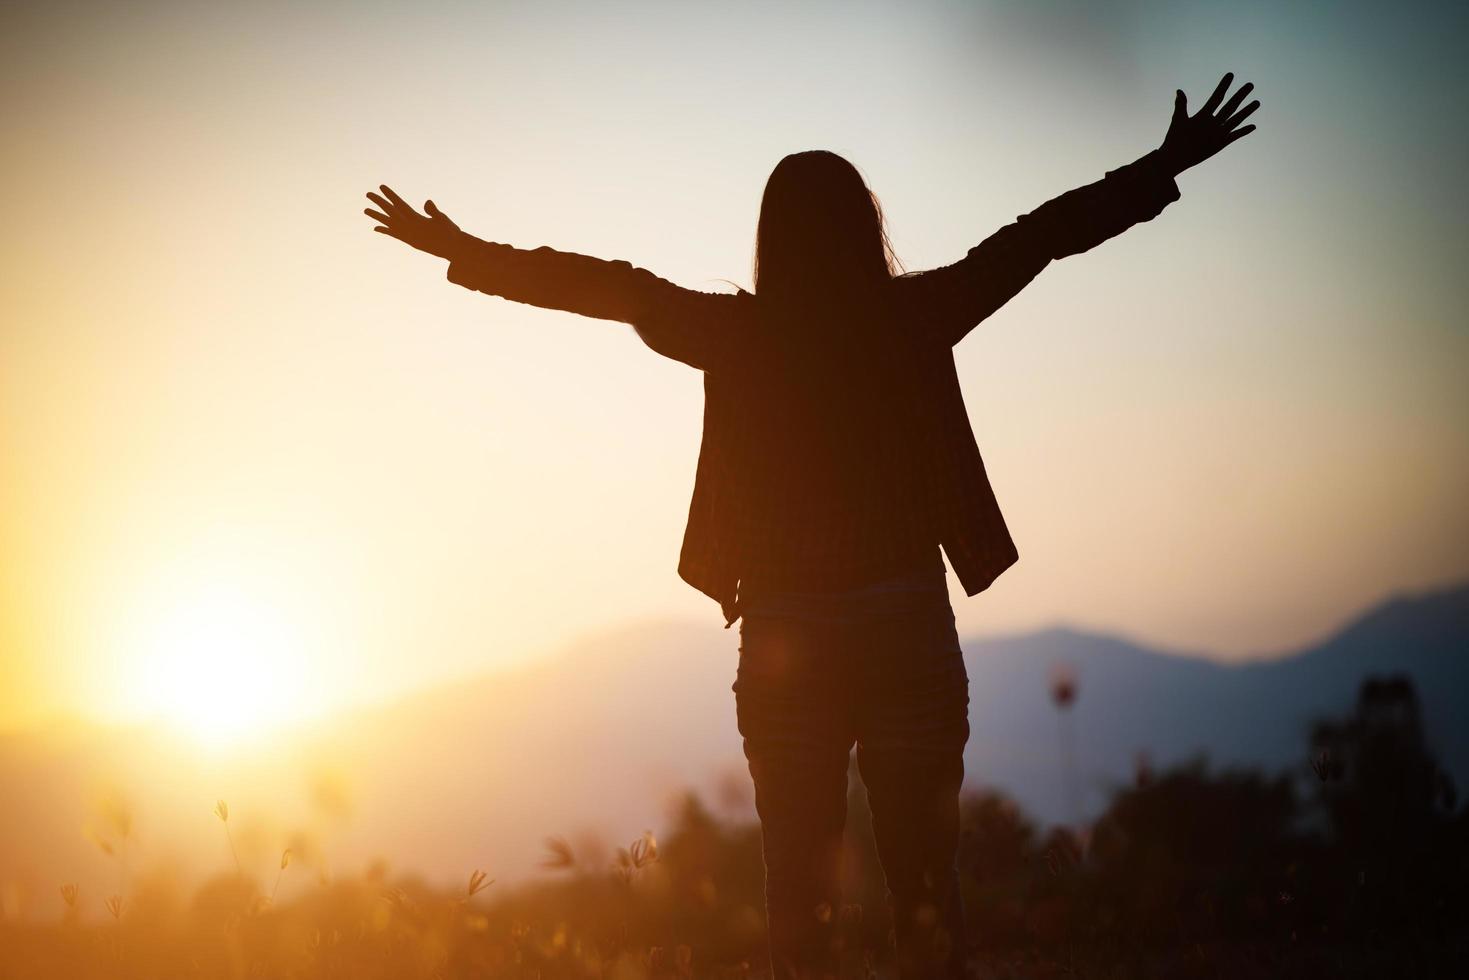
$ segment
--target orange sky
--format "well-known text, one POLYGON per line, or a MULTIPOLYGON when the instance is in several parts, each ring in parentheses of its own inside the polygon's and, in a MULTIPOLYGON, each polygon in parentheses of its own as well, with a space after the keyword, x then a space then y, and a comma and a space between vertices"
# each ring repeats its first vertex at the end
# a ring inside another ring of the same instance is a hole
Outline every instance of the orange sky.
POLYGON ((1016 215, 1157 145, 1179 85, 1199 102, 1225 69, 1257 84, 1260 131, 1180 180, 1182 200, 1120 240, 1052 268, 957 349, 971 417, 1023 559, 979 599, 954 598, 964 633, 1014 631, 1062 620, 1188 650, 1244 657, 1308 642, 1383 594, 1469 578, 1469 411, 1462 276, 1465 160, 1461 13, 1443 5, 1397 21, 1368 4, 1233 5, 903 4, 804 5, 602 4, 331 6, 59 3, 8 7, 0 21, 6 215, 0 305, 0 730, 72 715, 109 719, 178 714, 193 696, 224 735, 234 723, 208 697, 227 698, 241 725, 292 719, 527 658, 626 621, 676 616, 720 628, 719 610, 674 575, 699 438, 701 378, 643 348, 629 327, 514 306, 448 286, 440 263, 370 233, 361 194, 381 182, 443 209, 480 237, 627 259, 691 287, 747 282, 758 197, 772 165, 789 151, 823 146, 850 157, 882 198, 897 251, 911 270, 948 262, 1016 215))

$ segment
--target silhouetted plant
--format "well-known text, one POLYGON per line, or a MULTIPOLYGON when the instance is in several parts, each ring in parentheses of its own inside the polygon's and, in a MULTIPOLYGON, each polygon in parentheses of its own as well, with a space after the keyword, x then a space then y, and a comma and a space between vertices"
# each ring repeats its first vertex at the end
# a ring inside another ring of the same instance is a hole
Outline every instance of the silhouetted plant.
POLYGON ((1404 931, 1442 931, 1451 905, 1464 909, 1462 889, 1456 886, 1469 863, 1463 816, 1454 817, 1457 796, 1449 775, 1439 766, 1426 742, 1416 690, 1408 677, 1395 675, 1368 677, 1361 686, 1355 708, 1346 718, 1318 720, 1311 729, 1312 761, 1320 778, 1315 787, 1315 804, 1326 816, 1335 864, 1336 893, 1342 897, 1342 907, 1335 914, 1345 928, 1379 934, 1404 931), (1458 896, 1457 904, 1446 901, 1445 896, 1458 896))

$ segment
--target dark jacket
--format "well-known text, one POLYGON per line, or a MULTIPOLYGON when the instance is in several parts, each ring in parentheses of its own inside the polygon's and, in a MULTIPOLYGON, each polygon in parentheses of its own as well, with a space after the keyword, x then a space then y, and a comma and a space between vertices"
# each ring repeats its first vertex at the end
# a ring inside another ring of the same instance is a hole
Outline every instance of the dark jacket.
POLYGON ((781 568, 799 568, 802 581, 823 577, 827 586, 855 584, 910 567, 933 542, 941 545, 967 595, 976 595, 1018 559, 969 424, 952 352, 953 346, 1033 279, 1050 261, 1084 251, 1159 213, 1180 195, 1173 176, 1154 151, 1094 182, 1061 195, 995 232, 950 266, 892 279, 881 293, 808 311, 807 322, 793 327, 790 314, 747 292, 716 294, 682 288, 630 264, 541 248, 525 250, 472 238, 451 261, 447 278, 458 285, 524 303, 630 323, 651 349, 704 371, 705 398, 703 438, 678 570, 684 580, 720 603, 728 625, 738 618, 743 581, 778 581, 781 568))

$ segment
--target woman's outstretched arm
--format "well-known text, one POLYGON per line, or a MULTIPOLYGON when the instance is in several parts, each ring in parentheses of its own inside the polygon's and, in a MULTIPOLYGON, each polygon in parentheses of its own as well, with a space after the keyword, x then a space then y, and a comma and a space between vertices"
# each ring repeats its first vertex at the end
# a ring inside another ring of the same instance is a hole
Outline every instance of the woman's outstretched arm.
POLYGON ((1104 178, 1061 195, 995 232, 952 265, 899 280, 917 320, 936 331, 942 342, 952 345, 1021 290, 1053 260, 1086 251, 1140 222, 1151 220, 1180 195, 1175 177, 1255 129, 1255 125, 1239 126, 1260 104, 1257 100, 1240 110, 1239 104, 1254 86, 1246 83, 1225 103, 1224 97, 1234 76, 1226 74, 1199 112, 1189 117, 1183 92, 1177 91, 1172 121, 1161 146, 1133 162, 1108 172, 1104 178))
POLYGON ((463 231, 430 200, 421 215, 385 184, 367 197, 379 208, 363 212, 380 223, 373 230, 398 239, 415 248, 449 260, 447 279, 464 287, 530 305, 632 324, 645 342, 656 351, 696 367, 706 368, 728 339, 722 315, 735 295, 699 292, 680 287, 626 261, 611 261, 544 247, 528 250, 479 239, 463 231))

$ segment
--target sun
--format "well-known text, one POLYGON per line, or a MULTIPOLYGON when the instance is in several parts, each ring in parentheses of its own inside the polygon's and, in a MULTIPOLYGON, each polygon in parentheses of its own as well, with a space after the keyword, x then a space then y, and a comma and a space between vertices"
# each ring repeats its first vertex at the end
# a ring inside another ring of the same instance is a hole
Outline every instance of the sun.
POLYGON ((210 586, 180 595, 155 612, 156 618, 143 638, 134 704, 137 714, 167 724, 208 745, 223 745, 266 734, 306 715, 303 676, 305 653, 300 633, 280 609, 243 590, 224 586, 210 586))

